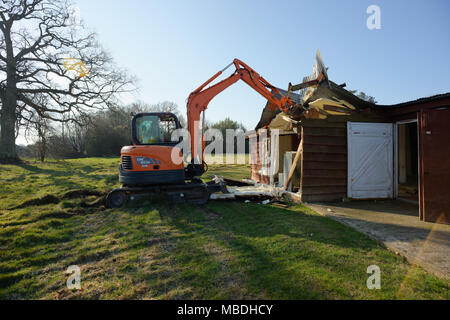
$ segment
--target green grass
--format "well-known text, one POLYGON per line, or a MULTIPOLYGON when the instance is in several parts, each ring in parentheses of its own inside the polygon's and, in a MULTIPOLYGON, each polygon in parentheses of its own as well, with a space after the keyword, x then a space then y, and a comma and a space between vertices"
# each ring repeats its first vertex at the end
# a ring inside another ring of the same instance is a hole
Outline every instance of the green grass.
MULTIPOLYGON (((117 159, 90 159, 56 161, 40 164, 31 162, 18 166, 0 166, 0 299, 259 299, 449 299, 449 281, 427 274, 422 268, 410 265, 403 258, 392 253, 364 235, 299 205, 294 205, 286 209, 253 203, 229 202, 210 202, 207 206, 174 205, 159 197, 132 203, 121 210, 81 207, 79 199, 64 200, 59 203, 8 210, 28 200, 50 194, 58 196, 71 189, 87 189, 105 191, 117 186, 117 159), (66 288, 66 268, 75 264, 81 268, 81 291, 71 291, 66 288), (368 265, 379 265, 382 273, 382 290, 369 290, 366 286, 368 265)), ((205 178, 218 174, 238 179, 249 176, 249 165, 232 166, 212 165, 205 178)))

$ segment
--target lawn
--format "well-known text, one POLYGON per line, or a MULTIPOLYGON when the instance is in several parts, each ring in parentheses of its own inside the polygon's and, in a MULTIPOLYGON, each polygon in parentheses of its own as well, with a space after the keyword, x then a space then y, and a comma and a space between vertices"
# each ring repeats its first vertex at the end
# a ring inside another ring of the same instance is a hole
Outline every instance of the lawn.
MULTIPOLYGON (((68 197, 46 204, 25 206, 14 209, 25 201, 50 195, 60 198, 68 191, 76 189, 106 191, 118 186, 117 175, 118 159, 89 158, 77 160, 55 161, 39 164, 30 161, 20 166, 0 165, 0 299, 448 299, 450 282, 426 273, 422 268, 410 265, 405 259, 389 251, 364 235, 299 205, 282 208, 254 203, 230 202, 211 202, 204 206, 174 205, 159 197, 135 202, 120 210, 111 210, 88 204, 97 198, 93 196, 82 199, 68 197), (81 267, 81 290, 73 291, 66 288, 66 270, 71 264, 81 267), (369 265, 378 265, 381 269, 381 290, 369 290, 366 286, 367 277, 366 270, 369 265)), ((249 177, 249 165, 232 166, 212 165, 206 178, 214 174, 220 174, 235 178, 249 177)))

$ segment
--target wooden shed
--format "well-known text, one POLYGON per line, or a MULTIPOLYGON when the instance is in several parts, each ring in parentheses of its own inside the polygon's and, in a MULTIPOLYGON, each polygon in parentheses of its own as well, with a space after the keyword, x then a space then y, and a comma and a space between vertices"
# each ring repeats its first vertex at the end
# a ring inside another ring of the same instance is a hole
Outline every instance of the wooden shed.
POLYGON ((252 167, 252 179, 264 183, 283 186, 290 169, 296 167, 289 188, 298 194, 298 202, 332 201, 346 199, 378 199, 401 198, 418 204, 420 208, 420 220, 431 222, 450 223, 450 93, 389 106, 376 105, 360 99, 339 85, 330 82, 313 88, 299 96, 308 108, 299 118, 293 119, 279 113, 268 117, 263 113, 255 131, 250 137, 258 141, 251 150, 253 156, 256 160, 252 167), (279 165, 272 171, 265 169, 264 163, 278 161, 279 165), (298 153, 298 162, 293 163, 293 157, 298 153))

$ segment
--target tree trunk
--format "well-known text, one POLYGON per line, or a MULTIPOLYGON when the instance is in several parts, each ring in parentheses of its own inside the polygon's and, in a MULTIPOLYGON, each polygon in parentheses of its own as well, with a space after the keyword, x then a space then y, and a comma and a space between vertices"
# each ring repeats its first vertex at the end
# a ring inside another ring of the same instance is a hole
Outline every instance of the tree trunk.
POLYGON ((6 93, 2 100, 1 121, 0 122, 1 127, 0 140, 0 163, 15 163, 19 161, 16 151, 15 138, 15 130, 16 116, 15 112, 16 106, 17 101, 15 96, 7 93, 6 93))
POLYGON ((0 143, 0 163, 14 163, 19 161, 16 151, 15 138, 16 111, 17 105, 17 94, 16 71, 16 62, 14 57, 13 46, 11 39, 11 24, 4 26, 5 30, 3 31, 5 39, 7 66, 6 70, 7 78, 6 88, 0 94, 2 104, 0 126, 1 124, 0 143))
MULTIPOLYGON (((41 163, 43 163, 45 160, 47 149, 47 144, 45 128, 44 129, 40 128, 39 127, 38 132, 41 141, 39 143, 39 158, 41 163)), ((44 124, 46 123, 41 123, 42 126, 46 125, 44 124)))

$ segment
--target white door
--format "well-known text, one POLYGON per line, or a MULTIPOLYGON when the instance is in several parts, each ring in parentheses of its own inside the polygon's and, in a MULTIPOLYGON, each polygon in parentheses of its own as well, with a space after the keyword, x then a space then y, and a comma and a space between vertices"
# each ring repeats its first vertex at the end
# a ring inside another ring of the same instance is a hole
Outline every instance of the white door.
POLYGON ((372 123, 348 122, 347 130, 348 132, 348 197, 357 199, 380 198, 393 198, 393 124, 389 123, 372 123))

